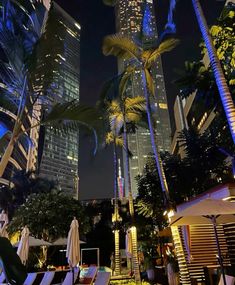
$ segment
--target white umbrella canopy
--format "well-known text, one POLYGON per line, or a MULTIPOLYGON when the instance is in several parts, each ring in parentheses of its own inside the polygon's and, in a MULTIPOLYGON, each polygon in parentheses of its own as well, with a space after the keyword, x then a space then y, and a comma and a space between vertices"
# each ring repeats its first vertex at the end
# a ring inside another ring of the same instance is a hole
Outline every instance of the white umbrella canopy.
POLYGON ((25 226, 22 231, 21 234, 21 238, 18 246, 17 253, 20 258, 22 263, 25 265, 28 259, 29 249, 29 230, 27 226, 25 226))
POLYGON ((223 262, 219 241, 218 236, 216 225, 218 224, 233 223, 235 222, 235 203, 221 200, 209 199, 205 199, 191 206, 171 217, 170 221, 170 225, 173 226, 191 225, 198 224, 212 224, 214 229, 215 237, 218 253, 218 258, 221 269, 223 281, 225 285, 226 285, 226 280, 223 262))
MULTIPOLYGON (((52 244, 42 239, 38 239, 31 236, 29 236, 29 247, 45 246, 49 246, 52 244)), ((18 247, 20 242, 18 242, 14 244, 14 247, 18 247)))
POLYGON ((79 226, 78 221, 75 217, 70 225, 70 229, 68 234, 67 243, 66 257, 67 257, 69 265, 73 268, 74 267, 80 262, 80 250, 79 231, 79 226))
POLYGON ((213 223, 212 218, 213 215, 216 219, 216 224, 220 224, 231 223, 235 222, 235 203, 221 200, 210 199, 206 199, 201 201, 196 204, 189 207, 177 213, 171 218, 170 225, 173 226, 191 225, 198 224, 206 224, 213 223))
MULTIPOLYGON (((59 238, 52 243, 52 245, 56 246, 60 246, 67 245, 67 240, 68 242, 67 238, 61 238, 63 237, 59 238)), ((80 244, 85 244, 85 242, 80 240, 79 241, 80 244)))

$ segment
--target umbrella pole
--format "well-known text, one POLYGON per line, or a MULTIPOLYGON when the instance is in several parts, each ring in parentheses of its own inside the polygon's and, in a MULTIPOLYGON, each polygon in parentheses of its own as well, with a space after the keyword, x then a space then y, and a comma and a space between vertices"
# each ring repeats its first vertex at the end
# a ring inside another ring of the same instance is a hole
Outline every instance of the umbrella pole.
MULTIPOLYGON (((74 285, 74 267, 72 267, 72 285, 74 285)), ((226 284, 225 283, 225 285, 226 285, 226 284)))
POLYGON ((221 271, 223 279, 223 284, 226 285, 227 285, 226 282, 225 272, 224 269, 222 257, 221 250, 219 242, 218 234, 216 224, 216 218, 213 214, 213 216, 211 216, 211 218, 214 230, 216 241, 217 248, 218 252, 218 256, 219 262, 221 269, 221 271))

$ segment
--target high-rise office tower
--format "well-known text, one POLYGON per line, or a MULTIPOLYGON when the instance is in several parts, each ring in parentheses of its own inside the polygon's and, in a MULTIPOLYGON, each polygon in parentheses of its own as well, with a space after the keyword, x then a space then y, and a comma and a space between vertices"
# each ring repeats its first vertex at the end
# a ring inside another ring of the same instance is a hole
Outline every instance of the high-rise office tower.
MULTIPOLYGON (((145 44, 150 46, 152 42, 158 38, 153 0, 117 0, 115 2, 116 22, 117 32, 125 36, 135 39, 142 35, 145 44)), ((151 70, 155 85, 155 97, 152 101, 152 105, 155 111, 153 116, 156 124, 156 134, 159 151, 169 151, 171 141, 170 136, 171 132, 166 93, 163 73, 162 69, 161 58, 155 64, 151 70)), ((133 156, 130 160, 130 168, 131 184, 134 198, 137 194, 137 187, 135 177, 142 172, 148 156, 152 151, 149 130, 139 127, 135 134, 129 134, 128 139, 129 147, 133 155, 133 156)), ((132 81, 132 83, 127 92, 132 96, 143 95, 143 85, 140 72, 136 72, 132 81)), ((125 63, 118 61, 119 71, 122 71, 123 66, 125 63)))
MULTIPOLYGON (((71 130, 66 133, 56 130, 51 127, 45 127, 41 132, 41 141, 43 141, 43 147, 39 156, 40 170, 40 175, 57 181, 62 190, 66 193, 76 198, 78 197, 78 131, 73 131, 71 130)), ((59 71, 51 87, 54 92, 48 93, 48 99, 53 102, 53 100, 63 102, 75 100, 79 100, 80 70, 80 32, 81 28, 79 24, 60 7, 55 2, 52 8, 58 22, 58 25, 62 25, 65 29, 65 33, 63 36, 63 51, 58 55, 59 65, 60 63, 59 71)), ((51 52, 55 52, 53 48, 51 52)))

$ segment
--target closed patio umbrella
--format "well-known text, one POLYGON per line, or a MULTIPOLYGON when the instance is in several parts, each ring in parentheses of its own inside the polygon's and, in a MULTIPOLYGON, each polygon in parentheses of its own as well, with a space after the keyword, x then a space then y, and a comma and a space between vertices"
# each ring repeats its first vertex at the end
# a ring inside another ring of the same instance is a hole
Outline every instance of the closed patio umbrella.
MULTIPOLYGON (((80 261, 80 251, 79 232, 79 226, 78 221, 75 217, 70 225, 70 229, 68 235, 67 241, 67 245, 66 256, 69 264, 72 269, 73 272, 74 270, 74 269, 80 261)), ((72 284, 74 284, 74 274, 73 277, 72 284)))
POLYGON ((216 225, 218 224, 233 223, 235 222, 235 203, 230 202, 221 200, 209 199, 205 199, 193 205, 191 205, 187 208, 174 215, 170 220, 171 226, 193 225, 196 224, 212 224, 214 229, 215 237, 218 253, 218 257, 221 268, 224 284, 226 285, 226 281, 221 252, 218 236, 216 225))
POLYGON ((18 246, 17 253, 21 260, 22 264, 24 264, 25 265, 28 259, 29 249, 29 230, 27 226, 26 225, 23 229, 21 234, 21 238, 18 246))
POLYGON ((132 243, 131 232, 129 228, 126 233, 126 237, 125 241, 126 245, 126 250, 125 248, 127 258, 132 258, 132 243))

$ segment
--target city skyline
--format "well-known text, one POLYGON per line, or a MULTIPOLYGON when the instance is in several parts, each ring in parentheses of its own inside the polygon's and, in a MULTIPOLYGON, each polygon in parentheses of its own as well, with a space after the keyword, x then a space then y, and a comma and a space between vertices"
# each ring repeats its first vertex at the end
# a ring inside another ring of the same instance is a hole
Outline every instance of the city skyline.
MULTIPOLYGON (((82 102, 93 104, 98 97, 98 91, 104 81, 116 74, 116 60, 103 57, 101 51, 101 44, 104 36, 115 32, 114 26, 115 20, 113 8, 106 7, 100 2, 95 5, 89 1, 85 3, 71 1, 70 5, 63 0, 56 1, 73 17, 82 25, 81 36, 82 41, 81 52, 81 90, 82 102), (100 15, 107 15, 106 19, 110 25, 100 21, 100 15), (90 72, 88 76, 88 70, 92 70, 95 74, 90 72)), ((104 151, 100 152, 97 156, 90 159, 89 154, 92 148, 88 143, 86 138, 81 137, 81 153, 79 161, 80 166, 81 198, 91 198, 95 197, 99 198, 112 197, 113 193, 113 175, 110 149, 107 153, 104 151), (105 174, 106 184, 103 183, 105 174), (95 182, 95 191, 94 188, 94 180, 95 182)), ((197 54, 200 52, 195 47, 195 43, 199 41, 200 37, 196 23, 186 26, 182 24, 185 22, 177 17, 177 13, 187 10, 189 13, 184 15, 187 21, 192 18, 192 9, 191 4, 186 1, 180 1, 176 10, 177 36, 181 37, 183 42, 177 49, 163 58, 164 71, 166 69, 166 86, 169 93, 168 101, 171 102, 176 94, 175 90, 169 82, 169 76, 172 81, 173 68, 179 66, 179 60, 183 66, 183 60, 186 60, 189 55, 197 54), (185 56, 182 59, 182 50, 185 56)), ((157 1, 157 6, 154 8, 160 11, 161 16, 160 23, 157 17, 158 28, 161 31, 166 21, 167 11, 168 6, 161 1, 157 1)), ((205 9, 207 19, 209 23, 213 22, 221 9, 223 3, 216 3, 215 13, 209 9, 205 9)), ((208 1, 208 8, 213 1, 208 1)), ((169 108, 172 108, 173 104, 169 103, 169 108)))

